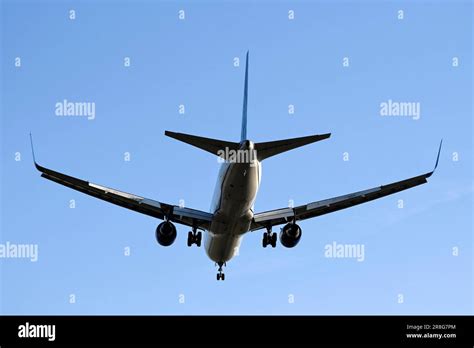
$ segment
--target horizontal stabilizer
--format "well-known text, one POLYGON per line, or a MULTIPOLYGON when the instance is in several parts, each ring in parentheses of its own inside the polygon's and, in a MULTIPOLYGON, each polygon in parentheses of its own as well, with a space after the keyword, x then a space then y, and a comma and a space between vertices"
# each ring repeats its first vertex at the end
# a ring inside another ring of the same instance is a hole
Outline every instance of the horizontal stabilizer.
POLYGON ((327 134, 318 135, 314 135, 296 138, 273 141, 268 142, 256 143, 255 146, 256 151, 258 160, 260 161, 270 157, 293 149, 315 142, 329 138, 331 134, 327 132, 327 134))
POLYGON ((196 147, 211 153, 215 155, 219 156, 220 151, 226 151, 226 147, 229 150, 239 150, 239 143, 225 141, 221 140, 202 137, 181 133, 177 133, 168 131, 165 131, 165 135, 196 147))

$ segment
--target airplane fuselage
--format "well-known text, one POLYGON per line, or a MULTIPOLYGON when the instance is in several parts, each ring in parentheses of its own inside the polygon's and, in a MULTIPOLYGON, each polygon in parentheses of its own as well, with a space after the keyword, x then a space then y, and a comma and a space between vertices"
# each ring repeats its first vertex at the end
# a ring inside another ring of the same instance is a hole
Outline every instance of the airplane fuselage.
MULTIPOLYGON (((261 165, 259 161, 241 163, 233 162, 224 162, 220 169, 211 206, 211 212, 214 215, 208 233, 205 233, 205 250, 210 259, 218 263, 223 263, 229 260, 237 253, 244 233, 248 232, 253 216, 253 206, 260 183, 261 177, 261 165)), ((247 141, 242 144, 242 150, 253 150, 253 142, 247 141)))

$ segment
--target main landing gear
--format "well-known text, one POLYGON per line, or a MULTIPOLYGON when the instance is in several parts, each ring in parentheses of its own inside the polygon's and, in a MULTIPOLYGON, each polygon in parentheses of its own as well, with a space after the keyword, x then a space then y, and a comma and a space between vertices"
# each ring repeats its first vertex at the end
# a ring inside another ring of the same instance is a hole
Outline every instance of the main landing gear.
POLYGON ((193 227, 192 231, 190 231, 188 232, 188 236, 187 243, 188 247, 190 247, 194 244, 195 244, 199 247, 201 246, 202 234, 202 232, 197 232, 197 227, 193 227))
POLYGON ((274 248, 276 247, 277 239, 277 233, 272 233, 271 228, 272 227, 267 227, 267 233, 266 231, 263 235, 262 245, 265 249, 268 245, 270 245, 274 248))
POLYGON ((225 274, 223 272, 222 267, 225 266, 225 263, 221 262, 218 263, 219 266, 217 276, 217 280, 221 280, 224 281, 225 279, 225 274))

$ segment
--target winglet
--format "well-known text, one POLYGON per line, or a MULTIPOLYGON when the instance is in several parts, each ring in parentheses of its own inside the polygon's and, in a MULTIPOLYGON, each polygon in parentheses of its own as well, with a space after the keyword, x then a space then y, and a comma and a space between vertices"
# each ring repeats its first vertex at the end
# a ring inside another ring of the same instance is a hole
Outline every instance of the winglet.
POLYGON ((30 131, 30 141, 32 154, 35 167, 39 170, 40 170, 39 166, 36 161, 34 149, 32 135, 30 131))
POLYGON ((438 152, 436 162, 433 170, 429 173, 428 173, 426 177, 430 177, 435 171, 437 168, 439 161, 441 151, 443 140, 444 139, 441 139, 438 152))

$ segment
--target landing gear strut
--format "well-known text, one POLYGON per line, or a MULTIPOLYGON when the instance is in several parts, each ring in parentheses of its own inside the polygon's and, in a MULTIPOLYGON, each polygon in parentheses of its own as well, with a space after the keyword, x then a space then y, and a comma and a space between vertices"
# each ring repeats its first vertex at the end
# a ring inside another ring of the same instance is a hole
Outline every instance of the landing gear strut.
POLYGON ((192 230, 188 232, 188 236, 187 243, 188 247, 190 247, 194 244, 195 244, 199 247, 201 246, 202 234, 202 232, 197 232, 197 227, 194 226, 192 230))
POLYGON ((267 228, 267 233, 266 231, 263 235, 262 245, 265 249, 268 245, 270 245, 274 248, 276 247, 277 239, 277 235, 276 233, 272 233, 271 228, 271 226, 270 226, 268 227, 267 228))
POLYGON ((221 280, 224 281, 225 279, 225 274, 223 272, 222 267, 226 264, 222 262, 219 262, 218 264, 219 266, 217 276, 217 280, 221 280))

